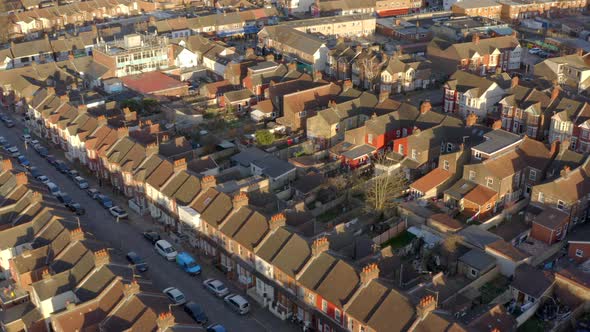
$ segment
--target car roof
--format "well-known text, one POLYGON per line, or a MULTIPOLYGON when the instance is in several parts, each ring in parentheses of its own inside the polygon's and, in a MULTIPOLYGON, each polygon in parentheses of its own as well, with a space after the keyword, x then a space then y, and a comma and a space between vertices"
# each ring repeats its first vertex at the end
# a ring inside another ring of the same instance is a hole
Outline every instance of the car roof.
POLYGON ((232 299, 239 304, 245 304, 249 302, 242 296, 238 294, 234 294, 231 298, 232 299))
POLYGON ((183 293, 179 290, 176 288, 171 288, 173 289, 169 289, 168 292, 169 293, 174 296, 183 295, 183 293))
POLYGON ((160 245, 165 247, 170 246, 170 247, 172 246, 167 240, 161 239, 156 242, 156 244, 160 244, 160 245))
POLYGON ((210 283, 211 284, 215 286, 225 285, 222 283, 224 282, 219 281, 221 280, 213 279, 215 280, 211 280, 210 283))

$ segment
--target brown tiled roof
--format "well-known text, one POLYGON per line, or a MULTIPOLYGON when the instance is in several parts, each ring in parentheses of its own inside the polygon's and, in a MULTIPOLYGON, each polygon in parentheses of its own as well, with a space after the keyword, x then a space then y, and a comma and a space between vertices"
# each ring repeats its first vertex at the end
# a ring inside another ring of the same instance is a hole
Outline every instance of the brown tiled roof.
POLYGON ((486 246, 486 249, 489 249, 515 262, 519 262, 531 256, 530 255, 513 246, 509 243, 503 240, 498 240, 486 246))
POLYGON ((283 228, 279 228, 267 239, 257 252, 257 255, 291 277, 294 278, 311 256, 311 250, 309 245, 302 237, 283 228))
POLYGON ((187 205, 191 203, 196 196, 200 193, 201 188, 201 184, 200 179, 193 175, 190 175, 188 178, 173 196, 176 200, 179 205, 187 205))
POLYGON ((231 197, 224 193, 219 193, 201 214, 201 219, 211 225, 217 227, 225 218, 230 212, 233 208, 232 201, 231 197))
POLYGON ((174 166, 171 162, 167 160, 163 160, 161 164, 152 172, 153 173, 146 178, 146 183, 150 185, 154 188, 158 190, 162 187, 165 183, 174 173, 174 166))
POLYGON ((464 199, 482 206, 496 196, 497 196, 497 193, 491 189, 481 185, 477 185, 475 188, 465 195, 464 199))
POLYGON ((413 323, 415 308, 402 294, 394 290, 390 290, 387 295, 378 306, 368 320, 368 326, 375 331, 402 331, 407 329, 413 323))
POLYGON ((524 293, 538 299, 549 288, 550 288, 554 281, 553 276, 549 271, 542 271, 528 264, 520 264, 515 271, 515 276, 511 286, 524 293))
POLYGON ((410 188, 414 189, 420 192, 425 193, 432 189, 433 189, 440 185, 451 177, 453 175, 448 171, 447 171, 442 168, 436 168, 420 178, 411 184, 410 188))
POLYGON ((430 217, 431 220, 435 222, 439 223, 449 228, 456 230, 460 229, 464 226, 463 225, 459 220, 453 218, 447 214, 445 213, 438 213, 431 216, 430 217))

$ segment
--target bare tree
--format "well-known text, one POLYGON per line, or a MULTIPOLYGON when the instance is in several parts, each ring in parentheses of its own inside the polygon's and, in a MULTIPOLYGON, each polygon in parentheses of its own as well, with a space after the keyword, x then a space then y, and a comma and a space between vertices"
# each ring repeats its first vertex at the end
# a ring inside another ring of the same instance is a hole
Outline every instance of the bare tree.
POLYGON ((373 212, 379 215, 383 215, 384 213, 389 212, 397 205, 395 198, 398 198, 406 187, 406 179, 399 173, 389 174, 391 175, 386 174, 374 177, 366 183, 365 194, 366 212, 373 212))
POLYGON ((446 259, 447 269, 451 274, 455 274, 457 270, 457 261, 458 251, 462 237, 458 235, 451 235, 444 239, 441 245, 442 252, 446 259))

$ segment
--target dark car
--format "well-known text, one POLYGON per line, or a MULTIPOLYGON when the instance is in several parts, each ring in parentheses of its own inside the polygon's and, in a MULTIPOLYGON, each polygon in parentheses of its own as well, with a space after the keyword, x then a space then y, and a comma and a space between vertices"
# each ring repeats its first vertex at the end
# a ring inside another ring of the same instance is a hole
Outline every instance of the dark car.
POLYGON ((23 166, 25 167, 29 167, 31 164, 30 162, 25 156, 21 155, 17 157, 18 162, 23 166))
POLYGON ((59 193, 61 194, 57 195, 57 199, 62 203, 67 206, 68 206, 68 204, 72 203, 72 198, 66 193, 59 193))
POLYGON ((86 193, 93 199, 97 199, 100 194, 101 196, 101 193, 96 189, 92 188, 88 188, 87 190, 86 188, 86 193))
POLYGON ((47 148, 43 147, 40 147, 37 151, 41 157, 47 158, 49 156, 49 152, 47 148))
POLYGON ((33 166, 34 167, 30 167, 29 170, 30 174, 35 178, 37 178, 42 175, 42 174, 37 167, 33 166))
POLYGON ((209 321, 207 316, 200 305, 192 301, 189 302, 184 305, 184 311, 199 324, 205 324, 209 321))
POLYGON ((56 161, 55 157, 53 155, 48 154, 45 158, 46 158, 47 162, 51 165, 55 165, 56 161))
POLYGON ((108 196, 101 194, 99 194, 96 198, 103 207, 109 209, 114 206, 113 202, 112 201, 108 196))
POLYGON ((15 126, 15 123, 11 120, 9 119, 5 121, 5 126, 9 128, 11 128, 15 126))
POLYGON ((148 270, 148 266, 139 255, 135 252, 131 251, 126 256, 127 260, 133 265, 134 265, 137 271, 141 272, 145 272, 148 270))
POLYGON ((153 244, 154 244, 161 239, 161 236, 156 232, 152 231, 148 231, 143 233, 144 238, 145 238, 153 244))
POLYGON ((64 174, 67 174, 70 170, 66 163, 60 160, 57 160, 54 165, 56 169, 60 172, 64 174))
POLYGON ((71 202, 66 204, 66 208, 67 207, 73 212, 77 215, 83 215, 85 214, 85 210, 79 203, 71 201, 71 202))

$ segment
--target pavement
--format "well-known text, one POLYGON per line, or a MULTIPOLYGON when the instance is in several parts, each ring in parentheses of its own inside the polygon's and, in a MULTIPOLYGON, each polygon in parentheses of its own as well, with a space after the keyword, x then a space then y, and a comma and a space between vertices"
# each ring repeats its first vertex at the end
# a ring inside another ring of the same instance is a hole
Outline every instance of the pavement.
MULTIPOLYGON (((32 148, 25 149, 24 141, 20 138, 24 132, 24 124, 19 117, 10 115, 15 119, 16 127, 8 129, 1 125, 0 135, 19 148, 20 152, 26 156, 28 160, 53 182, 59 186, 61 190, 66 192, 86 209, 86 214, 80 217, 80 222, 83 230, 93 235, 99 240, 108 244, 115 252, 123 255, 130 251, 135 251, 149 264, 149 271, 145 273, 145 278, 149 279, 157 289, 164 289, 171 286, 176 287, 182 291, 188 299, 200 303, 207 313, 210 323, 220 323, 229 331, 297 331, 301 329, 288 322, 284 322, 274 316, 267 310, 262 308, 254 301, 250 299, 251 310, 249 314, 240 316, 224 304, 223 300, 212 295, 202 287, 202 281, 208 278, 216 278, 221 280, 235 293, 245 294, 224 278, 224 274, 199 255, 195 255, 202 268, 202 274, 196 277, 192 277, 177 267, 176 263, 167 261, 156 253, 152 245, 142 237, 142 231, 149 229, 156 229, 160 227, 148 216, 139 216, 128 208, 124 197, 114 195, 110 187, 99 188, 94 178, 90 176, 88 170, 81 167, 76 168, 69 163, 70 167, 77 169, 89 181, 90 185, 112 198, 115 203, 129 212, 129 220, 118 222, 110 215, 109 211, 105 209, 90 197, 65 175, 60 173, 43 158, 32 148)), ((46 141, 34 136, 59 159, 66 161, 62 151, 50 147, 46 141)))

